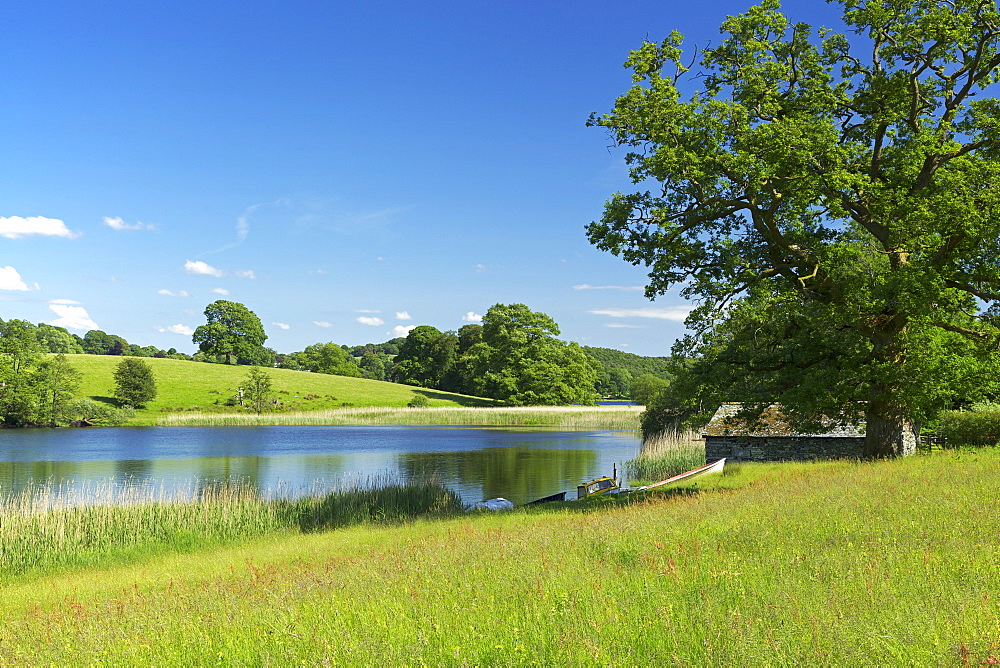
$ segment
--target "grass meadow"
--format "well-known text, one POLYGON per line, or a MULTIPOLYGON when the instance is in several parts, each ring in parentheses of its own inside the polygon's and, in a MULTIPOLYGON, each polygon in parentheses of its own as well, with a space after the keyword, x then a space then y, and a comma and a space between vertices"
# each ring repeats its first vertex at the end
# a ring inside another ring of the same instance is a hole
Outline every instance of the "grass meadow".
MULTIPOLYGON (((280 369, 267 369, 282 409, 301 413, 354 406, 404 407, 417 396, 426 396, 431 406, 481 406, 493 404, 491 400, 379 381, 280 369)), ((188 412, 238 414, 240 409, 225 406, 226 401, 235 395, 237 387, 247 375, 250 367, 202 363, 183 360, 143 358, 152 368, 157 382, 158 396, 143 409, 137 411, 131 425, 154 425, 165 415, 188 412)), ((94 355, 66 355, 71 364, 83 374, 79 395, 99 401, 113 402, 114 385, 113 372, 122 357, 94 355)))
POLYGON ((0 663, 128 665, 562 665, 980 665, 1000 662, 1000 516, 995 503, 1000 491, 1000 454, 992 450, 938 452, 895 461, 737 465, 688 485, 662 491, 518 509, 510 513, 448 515, 391 525, 362 524, 328 531, 288 531, 203 550, 146 555, 132 563, 58 570, 7 586, 0 604, 0 663))

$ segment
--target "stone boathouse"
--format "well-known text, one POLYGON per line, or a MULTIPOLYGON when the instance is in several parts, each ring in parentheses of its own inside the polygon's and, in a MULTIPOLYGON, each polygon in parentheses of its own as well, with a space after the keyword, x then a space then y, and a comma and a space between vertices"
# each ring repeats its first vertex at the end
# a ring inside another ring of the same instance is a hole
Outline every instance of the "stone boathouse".
POLYGON ((845 459, 857 459, 863 456, 864 436, 864 423, 833 426, 831 430, 824 433, 801 433, 792 428, 778 405, 772 405, 764 412, 758 424, 751 427, 735 417, 742 405, 738 403, 726 403, 719 408, 703 431, 705 442, 706 461, 711 462, 725 457, 729 461, 767 461, 845 459))

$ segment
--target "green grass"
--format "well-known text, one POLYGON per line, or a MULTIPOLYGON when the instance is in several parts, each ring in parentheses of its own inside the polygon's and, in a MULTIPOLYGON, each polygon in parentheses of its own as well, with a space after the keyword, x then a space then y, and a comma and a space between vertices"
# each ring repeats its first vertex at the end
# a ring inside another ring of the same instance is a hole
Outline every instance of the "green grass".
MULTIPOLYGON (((417 396, 426 396, 431 406, 478 406, 494 404, 491 400, 378 381, 280 369, 268 369, 282 409, 300 412, 326 410, 347 406, 371 406, 404 407, 417 396)), ((132 425, 153 425, 165 414, 191 412, 240 414, 239 408, 224 406, 226 400, 235 394, 235 389, 246 377, 249 367, 212 364, 170 359, 142 358, 153 368, 159 395, 144 409, 138 411, 132 425)), ((101 401, 113 402, 113 372, 122 357, 91 355, 68 355, 69 362, 83 374, 79 395, 101 401)))
POLYGON ((975 665, 996 663, 1000 655, 1000 514, 994 506, 1000 490, 1000 452, 942 452, 889 462, 743 465, 690 485, 660 493, 380 527, 366 526, 264 538, 229 548, 150 559, 136 565, 82 570, 8 587, 0 604, 0 663, 127 665, 576 665, 975 665))

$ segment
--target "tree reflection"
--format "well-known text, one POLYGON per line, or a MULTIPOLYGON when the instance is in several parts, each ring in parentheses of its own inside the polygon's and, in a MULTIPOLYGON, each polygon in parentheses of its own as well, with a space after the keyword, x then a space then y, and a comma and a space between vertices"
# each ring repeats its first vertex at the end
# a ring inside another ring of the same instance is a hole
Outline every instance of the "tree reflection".
POLYGON ((592 475, 599 460, 597 451, 577 449, 542 449, 529 447, 510 446, 499 448, 451 452, 399 453, 398 466, 405 481, 422 480, 434 475, 445 481, 457 481, 465 487, 480 488, 484 499, 500 496, 519 504, 572 488, 592 475))

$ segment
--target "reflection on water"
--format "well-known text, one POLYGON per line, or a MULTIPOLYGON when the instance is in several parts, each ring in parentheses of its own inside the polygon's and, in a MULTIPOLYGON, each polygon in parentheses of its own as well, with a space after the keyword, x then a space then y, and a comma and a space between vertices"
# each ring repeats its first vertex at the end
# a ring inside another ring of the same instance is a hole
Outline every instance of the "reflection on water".
POLYGON ((614 465, 636 456, 639 439, 625 432, 588 432, 489 428, 411 427, 297 426, 293 427, 135 428, 35 430, 0 430, 0 494, 11 495, 47 484, 70 490, 102 483, 154 486, 164 490, 188 489, 194 481, 240 481, 268 493, 290 495, 350 481, 380 478, 421 479, 432 475, 460 494, 467 503, 502 495, 518 504, 561 491, 572 491, 579 482, 610 473, 614 465))

